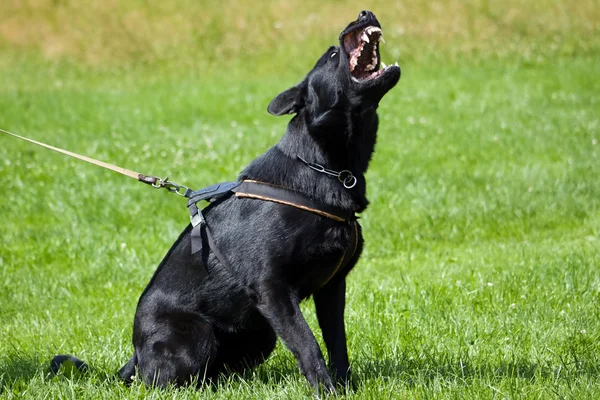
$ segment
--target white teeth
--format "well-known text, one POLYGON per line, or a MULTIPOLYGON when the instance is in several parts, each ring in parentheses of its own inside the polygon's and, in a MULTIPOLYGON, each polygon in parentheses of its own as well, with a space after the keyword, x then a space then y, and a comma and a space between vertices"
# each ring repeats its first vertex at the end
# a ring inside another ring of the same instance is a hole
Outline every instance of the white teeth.
POLYGON ((384 37, 382 36, 380 36, 379 41, 382 41, 380 42, 385 43, 384 37))
POLYGON ((375 65, 368 65, 365 69, 365 71, 370 71, 374 69, 375 67, 375 65))
POLYGON ((381 32, 381 29, 377 27, 371 26, 372 27, 368 27, 365 31, 369 34, 371 34, 373 32, 381 32))
POLYGON ((381 62, 381 64, 384 69, 388 67, 387 66, 384 62, 381 62))
POLYGON ((397 67, 399 67, 398 62, 395 62, 394 66, 395 65, 397 67))
POLYGON ((369 35, 373 34, 375 32, 379 32, 380 34, 377 38, 376 42, 379 42, 382 38, 382 32, 380 28, 375 27, 371 26, 372 27, 365 28, 360 36, 361 40, 367 43, 370 43, 370 40, 369 35))

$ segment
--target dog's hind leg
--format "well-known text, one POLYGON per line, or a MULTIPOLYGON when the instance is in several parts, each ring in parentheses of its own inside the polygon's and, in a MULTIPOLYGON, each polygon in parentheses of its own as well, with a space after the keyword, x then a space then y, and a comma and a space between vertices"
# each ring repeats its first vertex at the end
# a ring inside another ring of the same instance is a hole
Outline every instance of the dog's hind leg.
POLYGON ((168 323, 161 326, 160 321, 152 327, 152 331, 144 341, 136 345, 137 366, 140 377, 147 385, 164 387, 170 384, 181 385, 188 384, 196 377, 200 383, 213 378, 215 374, 215 362, 218 344, 211 325, 207 322, 188 314, 187 320, 183 321, 186 317, 182 315, 175 317, 171 315, 168 323))

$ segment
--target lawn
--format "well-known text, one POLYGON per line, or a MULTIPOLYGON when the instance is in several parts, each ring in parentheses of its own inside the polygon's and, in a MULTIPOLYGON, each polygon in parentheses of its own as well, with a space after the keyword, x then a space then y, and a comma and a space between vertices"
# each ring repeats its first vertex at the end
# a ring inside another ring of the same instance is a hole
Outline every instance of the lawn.
MULTIPOLYGON (((151 8, 145 2, 113 0, 85 8, 68 1, 7 1, 0 6, 0 127, 11 131, 148 174, 166 176, 195 189, 233 178, 247 163, 279 140, 289 117, 270 117, 265 110, 272 97, 300 80, 345 25, 364 7, 376 12, 384 29, 383 61, 400 63, 404 77, 381 103, 378 145, 367 177, 370 206, 361 218, 366 244, 361 260, 348 279, 346 323, 356 391, 343 395, 349 398, 600 399, 600 8, 595 0, 583 0, 574 10, 566 0, 490 3, 482 0, 408 3, 377 1, 368 6, 354 2, 269 2, 261 9, 230 0, 203 8, 191 1, 151 8)), ((312 398, 291 354, 281 344, 263 366, 245 375, 222 378, 214 388, 155 390, 136 383, 126 388, 114 376, 132 353, 131 332, 136 302, 159 262, 189 220, 184 200, 121 176, 8 137, 0 135, 0 398, 96 398, 100 399, 181 398, 262 399, 312 398), (49 360, 58 353, 76 354, 91 365, 89 374, 48 376, 49 360)), ((319 341, 321 340, 311 300, 302 309, 319 341)))

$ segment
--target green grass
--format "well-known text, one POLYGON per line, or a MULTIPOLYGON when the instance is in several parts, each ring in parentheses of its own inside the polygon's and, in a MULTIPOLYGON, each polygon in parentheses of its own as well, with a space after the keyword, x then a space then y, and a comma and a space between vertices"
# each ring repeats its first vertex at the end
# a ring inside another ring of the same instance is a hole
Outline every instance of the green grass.
MULTIPOLYGON (((380 16, 387 37, 383 61, 399 58, 404 77, 381 104, 378 147, 368 174, 370 207, 360 218, 367 244, 360 262, 348 279, 347 323, 349 351, 358 389, 347 398, 599 399, 600 395, 600 104, 598 12, 591 1, 572 11, 564 1, 547 1, 535 16, 536 3, 507 2, 506 14, 492 3, 471 1, 435 4, 389 5, 388 14, 371 7, 380 16)), ((0 22, 0 127, 145 173, 171 176, 173 180, 197 188, 234 177, 251 160, 279 140, 288 119, 268 116, 265 108, 273 96, 300 80, 341 28, 363 6, 341 2, 326 9, 346 11, 333 17, 336 22, 306 34, 308 9, 273 2, 257 23, 267 34, 250 39, 255 48, 245 49, 236 42, 253 28, 233 19, 233 11, 191 8, 190 12, 144 8, 140 2, 111 2, 121 14, 137 9, 152 21, 200 18, 220 33, 237 26, 223 41, 223 53, 212 57, 201 32, 210 32, 198 21, 193 44, 175 36, 175 49, 190 45, 192 50, 177 55, 159 40, 150 55, 152 29, 135 30, 136 43, 106 40, 129 25, 104 25, 97 39, 87 27, 94 9, 73 19, 74 33, 63 22, 70 14, 39 0, 0 22), (30 21, 53 22, 60 54, 31 31, 10 31, 11 21, 30 21), (271 30, 275 19, 292 28, 279 39, 271 30)), ((136 383, 126 388, 113 377, 132 352, 131 329, 136 302, 154 270, 189 218, 183 200, 120 176, 8 137, 0 137, 0 398, 225 398, 229 399, 308 398, 312 395, 291 354, 281 346, 256 372, 222 379, 214 390, 171 389, 161 392, 136 383), (72 353, 86 360, 93 368, 88 375, 48 377, 48 362, 57 353, 72 353)), ((310 300, 302 307, 319 341, 320 335, 310 300)), ((257 12, 242 7, 240 16, 257 16, 257 12)), ((56 2, 74 8, 76 3, 56 2)))

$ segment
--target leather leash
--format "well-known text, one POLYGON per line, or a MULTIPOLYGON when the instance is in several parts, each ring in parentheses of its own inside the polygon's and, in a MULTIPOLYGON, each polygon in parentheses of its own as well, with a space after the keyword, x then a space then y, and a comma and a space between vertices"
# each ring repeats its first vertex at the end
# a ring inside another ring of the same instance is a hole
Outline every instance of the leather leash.
POLYGON ((150 185, 156 189, 165 188, 167 191, 172 192, 184 197, 188 197, 192 192, 192 190, 185 186, 177 184, 168 180, 169 178, 162 179, 158 177, 145 175, 134 171, 111 164, 72 152, 53 146, 31 139, 0 129, 0 132, 11 136, 40 146, 69 156, 89 163, 137 180, 143 183, 150 185))

